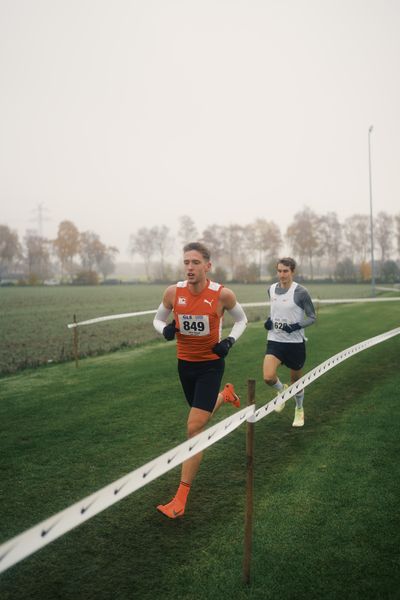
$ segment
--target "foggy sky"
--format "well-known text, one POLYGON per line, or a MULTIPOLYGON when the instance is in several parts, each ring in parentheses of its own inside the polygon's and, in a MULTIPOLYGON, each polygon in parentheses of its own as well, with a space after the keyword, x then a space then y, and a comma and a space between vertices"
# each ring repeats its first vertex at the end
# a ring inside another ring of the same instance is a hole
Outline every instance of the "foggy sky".
POLYGON ((369 214, 368 129, 372 123, 372 187, 374 212, 400 213, 400 2, 396 0, 203 0, 0 0, 0 222, 23 234, 27 228, 37 228, 37 206, 43 205, 43 235, 54 238, 61 220, 72 220, 81 231, 92 230, 99 234, 104 243, 117 246, 126 258, 129 236, 141 226, 166 225, 176 234, 179 216, 190 214, 200 231, 209 224, 249 223, 260 217, 275 221, 284 233, 294 214, 307 205, 319 213, 336 211, 341 220, 355 213, 369 214))

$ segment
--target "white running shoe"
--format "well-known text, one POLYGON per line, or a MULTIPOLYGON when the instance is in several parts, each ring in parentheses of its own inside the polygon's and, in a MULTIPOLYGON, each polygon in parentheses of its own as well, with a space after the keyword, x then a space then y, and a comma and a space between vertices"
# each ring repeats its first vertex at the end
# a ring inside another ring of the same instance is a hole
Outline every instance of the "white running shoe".
POLYGON ((302 408, 297 408, 296 406, 294 420, 292 426, 295 427, 300 427, 304 426, 304 409, 302 408))
MULTIPOLYGON (((285 402, 275 406, 275 411, 279 413, 282 412, 285 407, 285 402)), ((283 384, 283 388, 282 389, 278 391, 277 395, 279 396, 281 394, 288 388, 288 384, 283 384)))

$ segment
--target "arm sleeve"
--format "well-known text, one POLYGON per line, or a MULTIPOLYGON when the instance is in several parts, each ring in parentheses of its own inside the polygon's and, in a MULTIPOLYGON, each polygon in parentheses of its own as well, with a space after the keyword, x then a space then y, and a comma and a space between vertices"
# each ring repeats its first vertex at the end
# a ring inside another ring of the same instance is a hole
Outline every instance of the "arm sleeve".
POLYGON ((230 333, 228 336, 234 338, 235 342, 241 336, 245 329, 248 321, 245 313, 243 309, 239 303, 236 303, 234 307, 226 312, 230 314, 234 321, 234 324, 230 333))
POLYGON ((294 302, 304 310, 305 316, 299 321, 299 325, 303 328, 305 328, 313 324, 316 320, 316 315, 314 306, 311 298, 308 292, 304 287, 299 285, 296 289, 294 295, 294 302))
POLYGON ((161 303, 158 308, 155 316, 153 322, 154 327, 158 333, 163 334, 163 330, 167 323, 166 322, 169 316, 172 311, 171 309, 165 307, 163 303, 161 303))

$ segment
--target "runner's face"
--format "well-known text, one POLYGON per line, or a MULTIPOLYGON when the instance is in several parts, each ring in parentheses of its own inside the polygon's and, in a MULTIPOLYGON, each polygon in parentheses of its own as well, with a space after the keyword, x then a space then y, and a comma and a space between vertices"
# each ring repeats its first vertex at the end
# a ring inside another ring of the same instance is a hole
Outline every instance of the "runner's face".
POLYGON ((281 263, 278 263, 277 268, 277 274, 279 281, 280 285, 283 287, 290 287, 291 284, 293 280, 293 271, 287 266, 281 263))
POLYGON ((204 259, 200 252, 192 250, 184 253, 184 259, 183 259, 186 277, 190 284, 196 284, 204 282, 206 279, 206 273, 211 269, 211 263, 204 259))

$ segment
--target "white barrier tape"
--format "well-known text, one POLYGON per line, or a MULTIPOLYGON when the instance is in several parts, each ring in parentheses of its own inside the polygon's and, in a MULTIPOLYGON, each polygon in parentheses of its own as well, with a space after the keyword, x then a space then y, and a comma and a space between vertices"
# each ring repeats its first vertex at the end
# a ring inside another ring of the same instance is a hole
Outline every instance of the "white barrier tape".
MULTIPOLYGON (((68 328, 74 328, 79 326, 92 324, 112 320, 130 317, 147 315, 150 314, 154 314, 158 311, 152 310, 129 313, 125 313, 100 317, 75 323, 66 324, 68 328)), ((348 299, 313 299, 313 303, 326 304, 353 303, 374 302, 400 301, 400 297, 391 297, 387 298, 370 298, 348 299)), ((262 307, 267 306, 271 303, 268 300, 263 302, 241 303, 241 307, 262 307)))
POLYGON ((56 539, 128 495, 142 487, 216 442, 236 429, 254 413, 255 406, 251 405, 239 411, 194 437, 188 440, 96 492, 8 541, 0 546, 0 573, 56 539))
POLYGON ((391 297, 367 298, 345 299, 313 299, 313 303, 326 304, 330 304, 353 303, 364 303, 379 302, 383 302, 400 301, 400 296, 398 297, 391 297))
POLYGON ((284 403, 315 380, 331 369, 351 356, 383 341, 400 334, 400 327, 359 343, 335 355, 319 365, 289 387, 282 393, 278 395, 272 400, 262 407, 257 409, 254 414, 248 420, 253 423, 259 421, 270 413, 274 411, 276 407, 284 403))
POLYGON ((152 314, 154 314, 158 311, 154 310, 149 310, 147 311, 143 311, 130 313, 126 313, 114 315, 105 316, 88 320, 83 321, 76 323, 72 323, 67 325, 68 328, 74 328, 78 326, 87 325, 100 322, 105 321, 124 318, 152 314))

